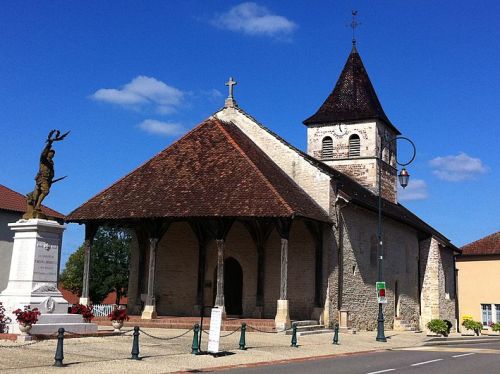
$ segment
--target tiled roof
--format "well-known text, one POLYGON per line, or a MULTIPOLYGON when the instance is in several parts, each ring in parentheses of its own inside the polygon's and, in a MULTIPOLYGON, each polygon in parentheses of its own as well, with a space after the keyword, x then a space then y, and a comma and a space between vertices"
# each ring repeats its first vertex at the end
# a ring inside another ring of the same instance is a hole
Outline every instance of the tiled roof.
POLYGON ((473 242, 466 245, 462 247, 462 253, 464 256, 473 255, 500 255, 500 231, 495 233, 473 242))
POLYGON ((354 46, 351 52, 337 82, 334 89, 315 114, 304 121, 304 124, 309 125, 340 122, 346 122, 362 120, 375 119, 381 120, 391 127, 398 134, 400 134, 387 117, 379 101, 362 61, 357 49, 354 46))
POLYGON ((67 216, 67 222, 82 222, 92 220, 132 219, 162 217, 289 217, 300 216, 326 222, 330 221, 327 213, 319 206, 259 148, 240 130, 233 123, 225 123, 217 119, 209 119, 198 126, 181 139, 117 182, 85 203, 67 216))
MULTIPOLYGON (((0 210, 4 210, 9 211, 22 213, 26 212, 26 196, 23 195, 0 184, 0 210)), ((56 211, 45 206, 42 206, 42 211, 46 216, 50 217, 63 219, 64 215, 56 211)))

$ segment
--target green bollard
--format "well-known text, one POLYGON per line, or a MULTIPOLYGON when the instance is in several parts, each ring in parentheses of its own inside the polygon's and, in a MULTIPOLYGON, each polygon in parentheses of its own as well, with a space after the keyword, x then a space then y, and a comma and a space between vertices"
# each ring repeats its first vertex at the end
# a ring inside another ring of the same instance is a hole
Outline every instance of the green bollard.
POLYGON ((340 324, 336 323, 334 329, 333 344, 338 345, 339 337, 339 325, 340 324))
POLYGON ((198 335, 200 331, 200 327, 199 324, 195 324, 193 329, 194 331, 194 333, 192 345, 192 352, 190 353, 197 355, 200 353, 199 340, 199 339, 198 335))
POLYGON ((297 342, 297 323, 293 323, 292 328, 292 334, 291 343, 291 347, 298 347, 297 342))
POLYGON ((135 326, 134 329, 133 338, 133 342, 131 354, 131 359, 136 360, 140 360, 139 353, 139 339, 140 331, 139 333, 140 328, 139 326, 135 326))
POLYGON ((241 332, 239 344, 239 349, 242 350, 246 350, 246 343, 245 339, 246 327, 246 323, 242 323, 241 326, 241 332))
POLYGON ((57 343, 56 351, 54 359, 55 359, 54 366, 59 367, 64 367, 63 362, 64 356, 63 351, 64 339, 64 335, 65 329, 63 328, 59 328, 58 330, 57 343))

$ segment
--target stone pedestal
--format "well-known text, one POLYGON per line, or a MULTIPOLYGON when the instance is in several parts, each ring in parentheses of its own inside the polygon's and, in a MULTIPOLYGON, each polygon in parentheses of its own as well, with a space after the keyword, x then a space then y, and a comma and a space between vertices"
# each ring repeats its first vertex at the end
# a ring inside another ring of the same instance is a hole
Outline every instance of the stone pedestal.
POLYGON ((277 310, 275 318, 275 326, 277 331, 283 331, 291 327, 291 321, 289 315, 289 301, 287 300, 277 300, 277 310))
POLYGON ((60 262, 60 253, 64 226, 56 222, 42 219, 28 219, 9 224, 10 229, 15 232, 13 250, 8 284, 5 290, 0 293, 0 301, 5 307, 7 316, 12 319, 12 323, 8 325, 9 333, 19 333, 18 324, 12 311, 18 308, 23 309, 25 305, 30 305, 31 309, 38 308, 41 313, 37 323, 31 329, 30 334, 53 334, 61 327, 76 333, 97 332, 97 325, 84 323, 82 316, 68 314, 68 303, 57 288, 58 273, 60 262))
POLYGON ((141 319, 155 319, 157 316, 156 307, 153 305, 145 305, 141 317, 141 319))

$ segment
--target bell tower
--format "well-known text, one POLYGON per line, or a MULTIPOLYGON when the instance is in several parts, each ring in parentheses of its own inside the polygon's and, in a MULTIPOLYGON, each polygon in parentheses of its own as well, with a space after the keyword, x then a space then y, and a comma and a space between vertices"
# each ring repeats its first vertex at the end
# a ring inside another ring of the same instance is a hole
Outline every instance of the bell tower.
POLYGON ((307 153, 351 177, 374 193, 378 195, 378 167, 382 168, 382 197, 392 202, 397 203, 396 188, 396 146, 394 141, 391 149, 385 149, 381 160, 379 160, 379 149, 381 142, 381 137, 393 138, 401 133, 390 121, 386 115, 379 101, 356 47, 356 41, 353 37, 353 46, 335 87, 316 113, 303 122, 307 127, 307 153))

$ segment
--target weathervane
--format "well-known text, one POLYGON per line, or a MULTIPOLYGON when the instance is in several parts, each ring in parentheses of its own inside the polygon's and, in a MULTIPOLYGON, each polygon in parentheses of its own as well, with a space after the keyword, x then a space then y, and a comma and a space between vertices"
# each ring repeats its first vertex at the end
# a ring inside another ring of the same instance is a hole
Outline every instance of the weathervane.
POLYGON ((358 11, 356 10, 352 10, 352 20, 350 24, 349 25, 352 29, 352 43, 354 47, 356 44, 355 33, 355 29, 362 23, 357 22, 356 18, 358 11))

